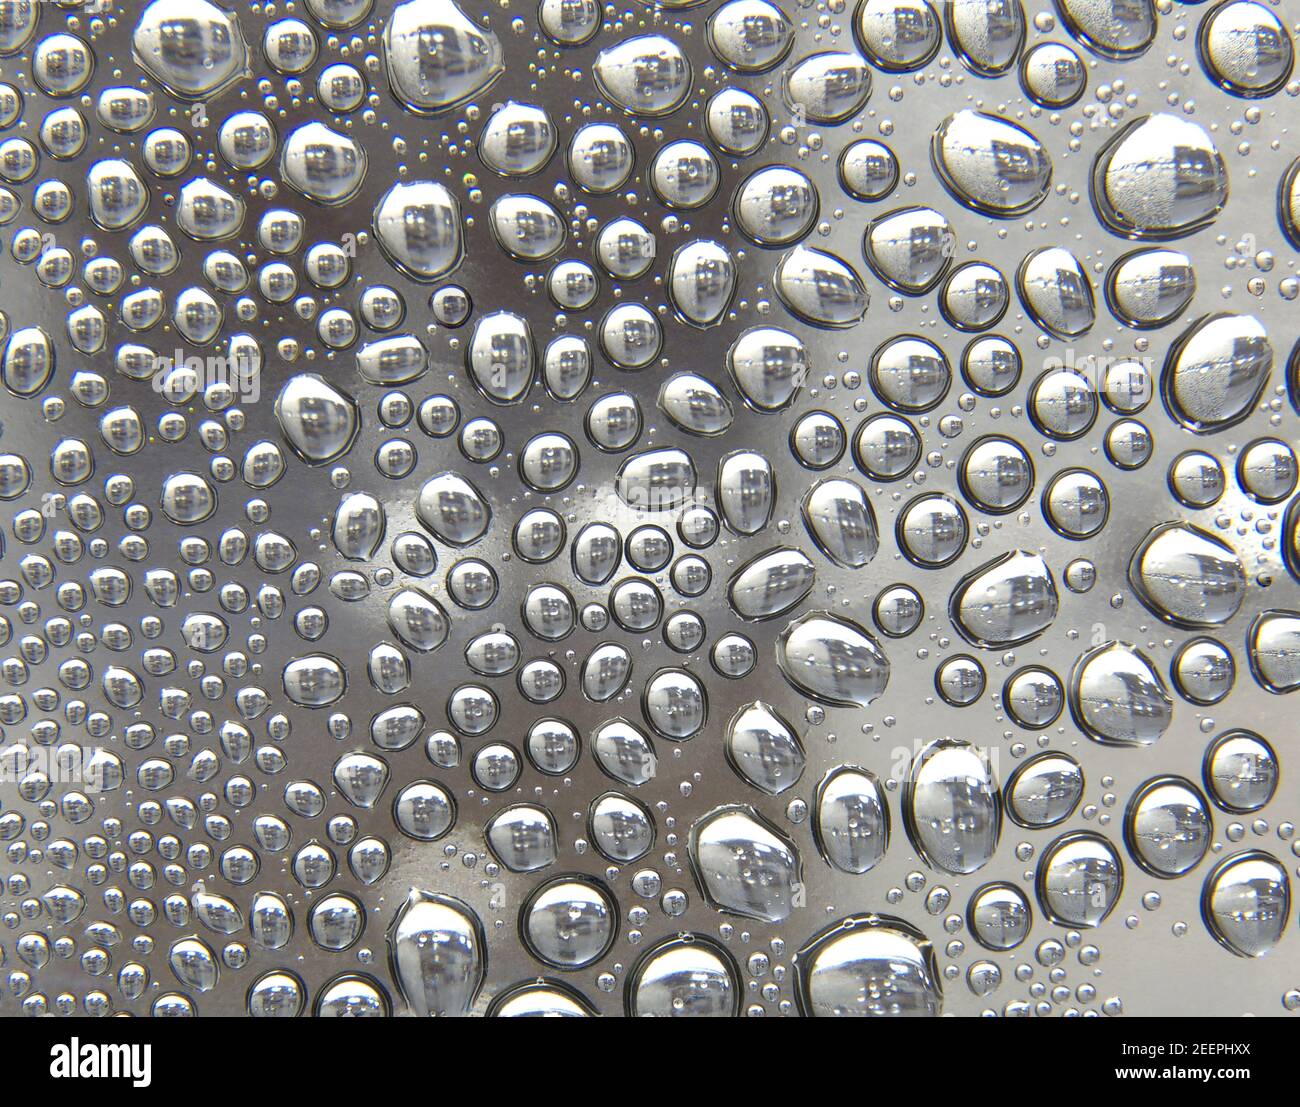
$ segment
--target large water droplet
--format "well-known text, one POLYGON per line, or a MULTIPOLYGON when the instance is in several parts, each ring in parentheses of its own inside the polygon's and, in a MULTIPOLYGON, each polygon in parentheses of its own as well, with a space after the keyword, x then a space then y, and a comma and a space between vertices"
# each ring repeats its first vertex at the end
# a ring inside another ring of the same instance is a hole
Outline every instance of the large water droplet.
POLYGON ((798 954, 803 1010, 811 1017, 935 1017, 941 1013, 943 1000, 936 958, 932 946, 920 932, 901 920, 872 915, 848 918, 816 938, 798 954))
POLYGON ((1001 798, 988 753, 963 741, 943 740, 925 747, 913 761, 904 789, 903 799, 906 825, 914 845, 929 864, 952 874, 972 873, 987 864, 996 849, 1001 829, 1001 798))
POLYGON ((836 705, 865 707, 882 694, 889 679, 890 663, 873 637, 858 625, 825 613, 814 612, 801 617, 787 626, 778 639, 777 660, 781 670, 794 687, 812 697, 836 705))
POLYGON ((722 807, 700 819, 692 829, 690 843, 691 860, 703 891, 710 901, 721 910, 746 917, 777 923, 791 915, 802 888, 799 854, 794 846, 748 807, 722 807))
POLYGON ((470 908, 458 900, 413 888, 394 916, 388 935, 389 956, 394 977, 413 1013, 418 1016, 463 1016, 469 1013, 482 985, 486 966, 485 938, 478 918, 470 908))
POLYGON ((384 57, 394 94, 406 109, 420 113, 443 112, 485 91, 505 70, 503 48, 494 32, 469 18, 452 0, 407 0, 395 7, 385 28, 383 40, 384 57))

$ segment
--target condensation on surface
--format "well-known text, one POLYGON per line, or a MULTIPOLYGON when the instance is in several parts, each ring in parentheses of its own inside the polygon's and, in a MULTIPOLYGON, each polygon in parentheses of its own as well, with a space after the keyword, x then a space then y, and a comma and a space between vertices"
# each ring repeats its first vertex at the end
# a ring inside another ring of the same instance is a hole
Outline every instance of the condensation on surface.
POLYGON ((1300 1011, 1292 692, 1300 687, 1300 501, 1296 501, 1300 182, 1292 1, 756 0, 478 5, 466 0, 0 2, 0 1014, 636 1016, 1234 1014, 1300 1011))

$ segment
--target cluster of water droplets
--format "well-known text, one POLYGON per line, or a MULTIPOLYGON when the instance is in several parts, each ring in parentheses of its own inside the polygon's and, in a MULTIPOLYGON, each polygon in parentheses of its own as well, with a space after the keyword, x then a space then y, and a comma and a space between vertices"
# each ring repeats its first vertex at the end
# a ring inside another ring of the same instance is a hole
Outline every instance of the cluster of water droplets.
MULTIPOLYGON (((472 5, 451 0, 303 0, 289 4, 0 2, 0 1011, 248 1015, 875 1015, 1119 1013, 1135 948, 1157 945, 1174 973, 1192 944, 1221 978, 1268 952, 1296 971, 1290 884, 1298 847, 1280 784, 1287 694, 1300 687, 1300 510, 1295 449, 1300 156, 1281 124, 1299 92, 1284 5, 1100 0, 857 0, 472 5)), ((1246 1004, 1300 983, 1253 975, 1246 1004)))

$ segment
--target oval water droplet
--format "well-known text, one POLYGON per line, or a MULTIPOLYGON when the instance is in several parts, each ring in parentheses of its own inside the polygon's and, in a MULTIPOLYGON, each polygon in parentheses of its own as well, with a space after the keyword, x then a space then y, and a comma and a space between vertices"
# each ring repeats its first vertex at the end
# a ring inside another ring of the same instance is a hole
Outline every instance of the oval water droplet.
POLYGON ((141 14, 132 34, 133 55, 138 64, 170 92, 184 99, 199 100, 214 95, 243 73, 248 63, 248 50, 236 13, 224 11, 210 0, 154 0, 141 14))
POLYGON ((737 774, 756 788, 770 795, 779 795, 797 783, 803 771, 805 756, 802 744, 788 722, 772 707, 762 701, 755 701, 740 709, 730 720, 726 738, 726 750, 728 761, 737 774))
POLYGON ((888 805, 880 782, 869 770, 850 765, 843 765, 831 771, 819 784, 814 799, 813 831, 819 849, 830 865, 841 871, 856 874, 868 872, 884 858, 889 844, 890 822, 888 805))
POLYGON ((1192 301, 1197 288, 1196 274, 1190 258, 1183 252, 1170 249, 1152 248, 1130 253, 1115 263, 1108 276, 1106 286, 1108 302, 1117 317, 1130 326, 1145 328, 1160 327, 1176 319, 1192 301))
POLYGON ((1279 694, 1291 692, 1300 686, 1300 613, 1292 611, 1268 611, 1261 614, 1251 626, 1247 640, 1251 670, 1259 684, 1268 691, 1279 694))
POLYGON ((702 890, 711 903, 720 910, 745 917, 771 922, 780 922, 791 915, 802 889, 799 855, 794 845, 747 806, 722 807, 701 818, 691 829, 690 857, 702 890))
POLYGON ((825 327, 840 328, 855 325, 866 314, 869 298, 861 278, 848 263, 828 252, 806 246, 797 246, 784 255, 773 274, 777 293, 790 312, 806 322, 825 327))
POLYGON ((637 967, 628 984, 628 1002, 633 1017, 734 1017, 738 1014, 740 996, 739 980, 729 955, 709 940, 695 935, 671 939, 651 950, 637 967))
POLYGON ((1043 852, 1037 869, 1036 890, 1040 905, 1047 916, 1058 925, 1086 928, 1098 927, 1110 913, 1118 901, 1124 881, 1123 864, 1117 852, 1104 837, 1090 832, 1066 834, 1055 841, 1043 852))
POLYGON ((954 874, 967 874, 978 870, 991 860, 1001 834, 1001 796, 987 752, 963 741, 943 740, 927 746, 914 759, 904 786, 903 801, 906 827, 916 849, 930 865, 954 874))
POLYGON ((1274 352, 1264 325, 1254 316, 1218 314, 1199 319, 1170 349, 1162 375, 1162 393, 1172 415, 1187 428, 1198 433, 1210 433, 1233 425, 1246 417, 1260 397, 1273 368, 1274 352))
POLYGON ((729 586, 728 597, 733 610, 743 618, 758 620, 776 617, 796 607, 811 591, 815 582, 815 569, 809 558, 800 550, 790 547, 782 547, 760 555, 736 572, 729 586))
POLYGON ((1180 778, 1169 776, 1150 780, 1140 787, 1131 800, 1125 816, 1125 839, 1131 855, 1145 870, 1158 877, 1172 878, 1183 875, 1198 865, 1210 847, 1213 830, 1206 802, 1194 785, 1180 778))
POLYGON ((1173 712, 1173 702, 1159 673, 1141 651, 1125 643, 1113 641, 1088 650, 1075 664, 1070 687, 1070 705, 1076 721, 1085 732, 1098 741, 1122 745, 1149 745, 1157 741, 1169 726, 1173 712))
POLYGON ((1180 626, 1192 628, 1220 625, 1233 617, 1244 602, 1247 584, 1242 560, 1229 545, 1210 533, 1185 522, 1177 521, 1156 526, 1139 545, 1130 561, 1129 580, 1144 605, 1159 617, 1180 626))
POLYGON ((387 936, 393 976, 414 1015, 455 1017, 469 1014, 483 982, 486 965, 486 946, 481 924, 472 909, 459 900, 412 888, 409 895, 396 912, 387 936))
POLYGON ((373 222, 376 239, 387 256, 399 269, 418 280, 433 281, 453 270, 461 259, 462 249, 460 208, 455 197, 443 184, 432 181, 415 181, 396 184, 381 197, 374 211, 373 222))
POLYGON ((1046 630, 1056 618, 1059 601, 1053 577, 1041 555, 1028 551, 1016 550, 975 571, 961 581, 953 592, 949 607, 954 622, 965 637, 979 646, 999 648, 1025 642, 1046 630))
POLYGON ((1082 768, 1073 757, 1062 753, 1044 753, 1026 762, 1015 770, 1006 787, 1006 807, 1009 817, 1019 825, 1037 828, 1049 827, 1062 822, 1072 814, 1083 795, 1085 781, 1082 768))
POLYGON ((875 514, 864 489, 852 480, 836 478, 822 481, 812 487, 804 497, 802 510, 805 526, 821 551, 837 564, 849 568, 860 568, 870 563, 879 549, 879 539, 875 514))
POLYGON ((944 120, 933 135, 931 148, 933 161, 940 178, 956 200, 975 210, 1000 217, 1007 217, 1031 211, 1046 198, 1052 180, 1052 163, 1047 151, 1033 134, 1021 126, 983 112, 962 110, 944 120))
POLYGON ((690 92, 692 73, 690 61, 677 43, 665 35, 650 34, 628 38, 601 51, 593 63, 592 72, 601 91, 619 108, 629 114, 651 116, 667 114, 679 107, 690 92))
POLYGON ((889 679, 890 664, 875 639, 858 625, 825 612, 813 612, 801 617, 788 625, 778 638, 777 661, 784 675, 796 689, 814 698, 834 705, 866 707, 882 694, 889 679))
POLYGON ((1058 7, 1070 32, 1091 49, 1105 57, 1120 59, 1134 57, 1144 52, 1154 40, 1158 27, 1155 0, 1060 0, 1058 7))
POLYGON ((355 401, 316 374, 299 374, 289 379, 281 390, 275 402, 275 415, 287 442, 300 457, 312 464, 323 464, 336 460, 348 451, 356 434, 360 421, 355 401))
POLYGON ((1272 856, 1262 851, 1249 851, 1222 860, 1207 877, 1202 897, 1202 915, 1212 936, 1231 952, 1244 957, 1259 957, 1271 951, 1283 937, 1289 917, 1291 896, 1290 879, 1286 869, 1272 856))
POLYGON ((812 1017, 936 1017, 942 1013, 943 999, 935 952, 928 940, 908 923, 886 916, 869 915, 848 918, 817 937, 796 955, 800 970, 800 997, 805 1013, 812 1017))
POLYGON ((394 8, 382 36, 384 58, 392 90, 400 103, 410 111, 426 114, 444 112, 484 92, 505 70, 504 51, 495 32, 468 17, 453 0, 407 0, 394 8))
POLYGON ((1094 203, 1102 220, 1116 233, 1134 237, 1165 237, 1187 233, 1212 221, 1228 200, 1228 178, 1225 163, 1207 132, 1195 122, 1160 112, 1131 122, 1102 149, 1097 158, 1092 175, 1094 203))

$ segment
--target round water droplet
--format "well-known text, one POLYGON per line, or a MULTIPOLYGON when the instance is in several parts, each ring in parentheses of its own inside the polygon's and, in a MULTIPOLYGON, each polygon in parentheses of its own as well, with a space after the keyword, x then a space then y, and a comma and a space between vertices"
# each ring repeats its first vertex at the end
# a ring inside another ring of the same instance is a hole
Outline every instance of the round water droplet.
POLYGON ((1122 891, 1124 876, 1122 861, 1110 843, 1102 836, 1089 832, 1066 834, 1054 842, 1043 853, 1037 869, 1036 892, 1042 910, 1057 925, 1090 928, 1099 926, 1114 908, 1122 891))
POLYGON ((1222 860, 1206 878, 1202 899, 1202 915, 1212 936, 1231 952, 1244 957, 1260 957, 1271 951, 1284 934, 1290 911, 1290 880, 1286 870, 1275 858, 1261 851, 1249 851, 1222 860))

